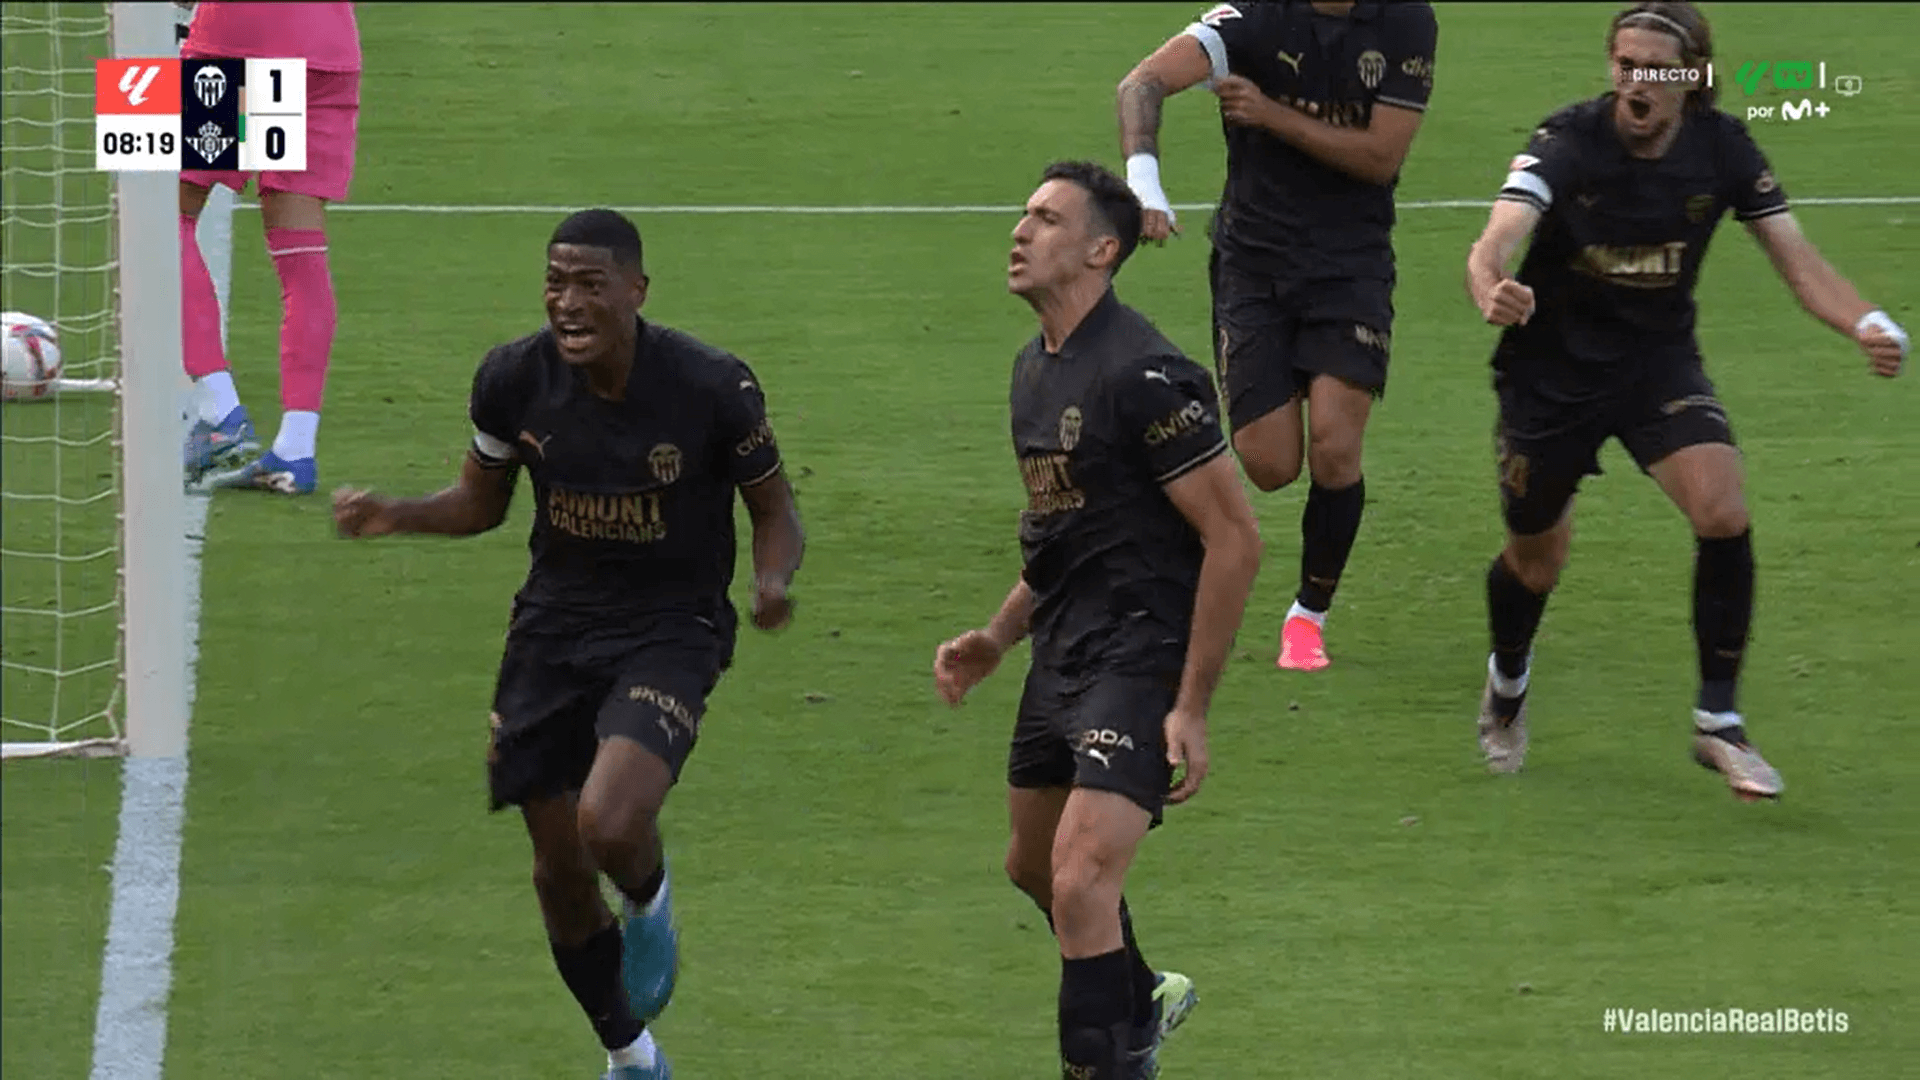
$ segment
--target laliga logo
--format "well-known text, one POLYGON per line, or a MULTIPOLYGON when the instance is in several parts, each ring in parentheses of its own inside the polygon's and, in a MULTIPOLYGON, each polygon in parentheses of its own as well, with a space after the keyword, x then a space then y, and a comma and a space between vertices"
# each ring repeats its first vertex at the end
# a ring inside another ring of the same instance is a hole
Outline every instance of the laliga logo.
POLYGON ((119 88, 130 106, 140 106, 147 101, 147 92, 160 72, 160 66, 154 65, 141 67, 130 67, 124 71, 119 83, 119 88))
POLYGON ((196 96, 205 107, 212 108, 223 98, 226 88, 227 80, 223 71, 214 66, 203 66, 194 75, 194 84, 196 96))

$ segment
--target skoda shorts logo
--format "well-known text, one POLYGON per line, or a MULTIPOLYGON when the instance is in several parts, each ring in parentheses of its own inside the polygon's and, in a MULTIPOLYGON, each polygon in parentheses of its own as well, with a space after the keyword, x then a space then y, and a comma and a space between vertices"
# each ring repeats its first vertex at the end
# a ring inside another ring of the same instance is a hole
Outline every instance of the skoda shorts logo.
POLYGON ((1060 420, 1059 437, 1060 446, 1063 451, 1071 452, 1078 443, 1082 426, 1082 414, 1077 406, 1069 406, 1063 412, 1060 420))
POLYGON ((681 472, 682 455, 677 447, 669 443, 662 443, 655 446, 647 457, 652 474, 660 483, 670 484, 677 480, 681 472))
POLYGON ((227 88, 227 79, 225 74, 219 67, 210 65, 199 68, 194 76, 193 81, 196 97, 205 107, 210 109, 216 106, 223 98, 227 88))
POLYGON ((226 136, 219 124, 210 121, 202 125, 194 137, 184 140, 185 144, 195 150, 206 163, 211 164, 218 160, 234 142, 233 138, 226 136))
POLYGON ((1120 751, 1132 751, 1137 747, 1129 735, 1109 729, 1090 729, 1080 733, 1074 741, 1074 750, 1095 760, 1111 769, 1113 754, 1120 751))
POLYGON ((1369 49, 1361 54, 1358 61, 1358 73, 1363 84, 1370 90, 1379 87, 1386 70, 1386 60, 1383 54, 1376 50, 1369 49))

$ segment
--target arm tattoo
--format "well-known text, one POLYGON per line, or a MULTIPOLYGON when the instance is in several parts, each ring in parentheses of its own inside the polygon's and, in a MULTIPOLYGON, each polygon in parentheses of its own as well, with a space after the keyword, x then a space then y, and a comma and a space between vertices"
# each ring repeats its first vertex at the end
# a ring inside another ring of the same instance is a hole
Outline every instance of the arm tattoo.
POLYGON ((1120 86, 1118 107, 1120 120, 1123 155, 1129 157, 1138 152, 1158 156, 1157 136, 1160 129, 1165 89, 1151 76, 1129 77, 1120 86))

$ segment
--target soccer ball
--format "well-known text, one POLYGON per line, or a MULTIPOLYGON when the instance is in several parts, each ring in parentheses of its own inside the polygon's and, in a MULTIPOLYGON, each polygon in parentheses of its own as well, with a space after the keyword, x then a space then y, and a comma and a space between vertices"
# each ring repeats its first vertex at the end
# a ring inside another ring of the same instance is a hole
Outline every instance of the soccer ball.
POLYGON ((57 335, 53 327, 40 318, 22 313, 6 312, 0 318, 4 323, 4 379, 0 381, 0 388, 6 401, 39 399, 51 395, 61 372, 61 355, 57 335))

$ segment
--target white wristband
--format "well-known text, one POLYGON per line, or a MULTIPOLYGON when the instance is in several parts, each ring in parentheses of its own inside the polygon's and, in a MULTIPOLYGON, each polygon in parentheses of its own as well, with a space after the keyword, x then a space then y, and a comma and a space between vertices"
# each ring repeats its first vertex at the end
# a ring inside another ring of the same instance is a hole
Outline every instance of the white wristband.
POLYGON ((498 438, 476 428, 473 441, 473 448, 484 456, 496 461, 505 461, 514 457, 515 451, 513 445, 502 441, 498 438))
POLYGON ((1862 316, 1856 324, 1855 331, 1856 338, 1869 328, 1877 328, 1895 341, 1899 348, 1903 360, 1910 351, 1910 336, 1882 310, 1876 309, 1862 316))
POLYGON ((1127 184, 1145 209, 1156 210, 1166 213, 1171 221, 1174 217, 1170 202, 1162 189, 1157 158, 1149 153, 1136 153, 1126 160, 1127 184))

